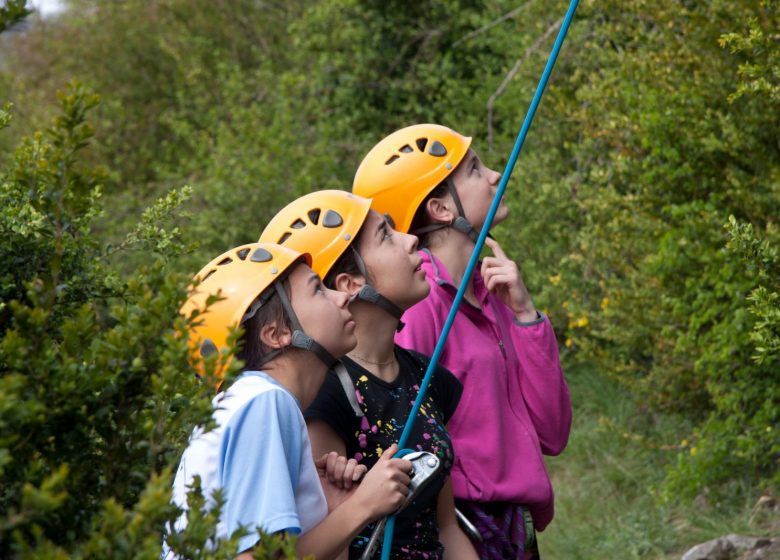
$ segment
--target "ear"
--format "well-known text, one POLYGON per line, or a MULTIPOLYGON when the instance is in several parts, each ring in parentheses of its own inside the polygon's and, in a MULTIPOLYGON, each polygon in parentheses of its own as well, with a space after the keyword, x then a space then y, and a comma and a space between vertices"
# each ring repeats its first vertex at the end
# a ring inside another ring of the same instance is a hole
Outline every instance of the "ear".
POLYGON ((275 321, 268 322, 261 329, 259 337, 261 343, 270 348, 277 349, 291 345, 292 335, 291 331, 288 327, 279 324, 275 321))
POLYGON ((433 223, 452 223, 456 217, 455 213, 450 208, 455 206, 449 194, 445 196, 441 197, 436 197, 429 199, 426 203, 426 212, 433 223))
POLYGON ((334 280, 334 289, 347 294, 350 298, 357 294, 366 283, 366 279, 361 275, 354 275, 344 272, 338 274, 334 280))

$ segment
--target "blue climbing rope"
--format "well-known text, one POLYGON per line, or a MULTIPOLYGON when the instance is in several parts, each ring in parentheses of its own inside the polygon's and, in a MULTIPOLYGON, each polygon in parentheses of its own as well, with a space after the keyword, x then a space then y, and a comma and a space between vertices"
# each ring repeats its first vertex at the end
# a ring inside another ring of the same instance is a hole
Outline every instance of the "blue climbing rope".
MULTIPOLYGON (((571 0, 557 37, 514 145, 486 219, 481 230, 447 318, 432 355, 418 393, 405 426, 398 443, 400 450, 395 456, 403 456, 408 450, 403 449, 409 437, 417 415, 427 392, 428 387, 467 287, 477 263, 486 238, 520 153, 536 112, 537 108, 545 89, 574 14, 580 0, 571 0)), ((395 515, 390 515, 386 523, 381 560, 389 560, 395 521, 395 515)))

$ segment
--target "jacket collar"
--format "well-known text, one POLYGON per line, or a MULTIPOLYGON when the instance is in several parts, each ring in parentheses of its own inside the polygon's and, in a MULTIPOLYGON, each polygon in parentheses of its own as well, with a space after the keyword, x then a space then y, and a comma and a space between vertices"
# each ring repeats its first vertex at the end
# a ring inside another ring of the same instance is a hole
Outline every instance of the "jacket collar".
MULTIPOLYGON (((419 251, 424 263, 429 265, 436 283, 451 292, 453 296, 457 293, 458 286, 455 286, 450 274, 444 265, 428 248, 419 251)), ((471 279, 475 295, 483 309, 488 296, 488 292, 480 273, 479 273, 481 262, 479 260, 471 279)), ((464 303, 471 305, 470 303, 464 300, 464 303)))

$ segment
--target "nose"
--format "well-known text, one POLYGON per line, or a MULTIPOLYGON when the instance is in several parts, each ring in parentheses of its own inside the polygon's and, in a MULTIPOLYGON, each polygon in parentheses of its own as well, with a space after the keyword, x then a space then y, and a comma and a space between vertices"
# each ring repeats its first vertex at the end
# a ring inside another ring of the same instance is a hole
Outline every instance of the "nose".
POLYGON ((339 290, 334 290, 326 287, 329 298, 339 307, 342 308, 346 308, 349 300, 348 294, 339 290))
POLYGON ((494 170, 490 169, 490 180, 491 184, 498 184, 501 178, 501 173, 494 170))
POLYGON ((405 241, 407 245, 408 251, 410 254, 415 252, 417 248, 419 240, 417 236, 409 233, 404 233, 405 241))

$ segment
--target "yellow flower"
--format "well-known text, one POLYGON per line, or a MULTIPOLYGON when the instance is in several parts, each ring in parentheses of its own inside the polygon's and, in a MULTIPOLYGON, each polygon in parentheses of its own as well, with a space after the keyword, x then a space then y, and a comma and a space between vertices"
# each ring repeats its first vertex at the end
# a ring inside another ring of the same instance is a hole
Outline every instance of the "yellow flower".
POLYGON ((684 439, 680 442, 680 446, 683 447, 687 447, 689 443, 687 439, 684 439))
POLYGON ((691 447, 690 451, 690 455, 693 456, 695 456, 697 453, 697 449, 694 445, 694 447, 691 447))
POLYGON ((605 297, 604 297, 601 302, 600 306, 602 310, 606 310, 609 304, 609 298, 605 297))
POLYGON ((586 317, 582 317, 576 321, 575 326, 579 328, 583 328, 587 326, 589 323, 588 319, 586 317))
POLYGON ((560 281, 560 275, 554 275, 549 277, 549 280, 552 285, 558 285, 560 281))
POLYGON ((567 338, 565 341, 565 346, 570 349, 573 343, 573 342, 571 338, 567 338))

